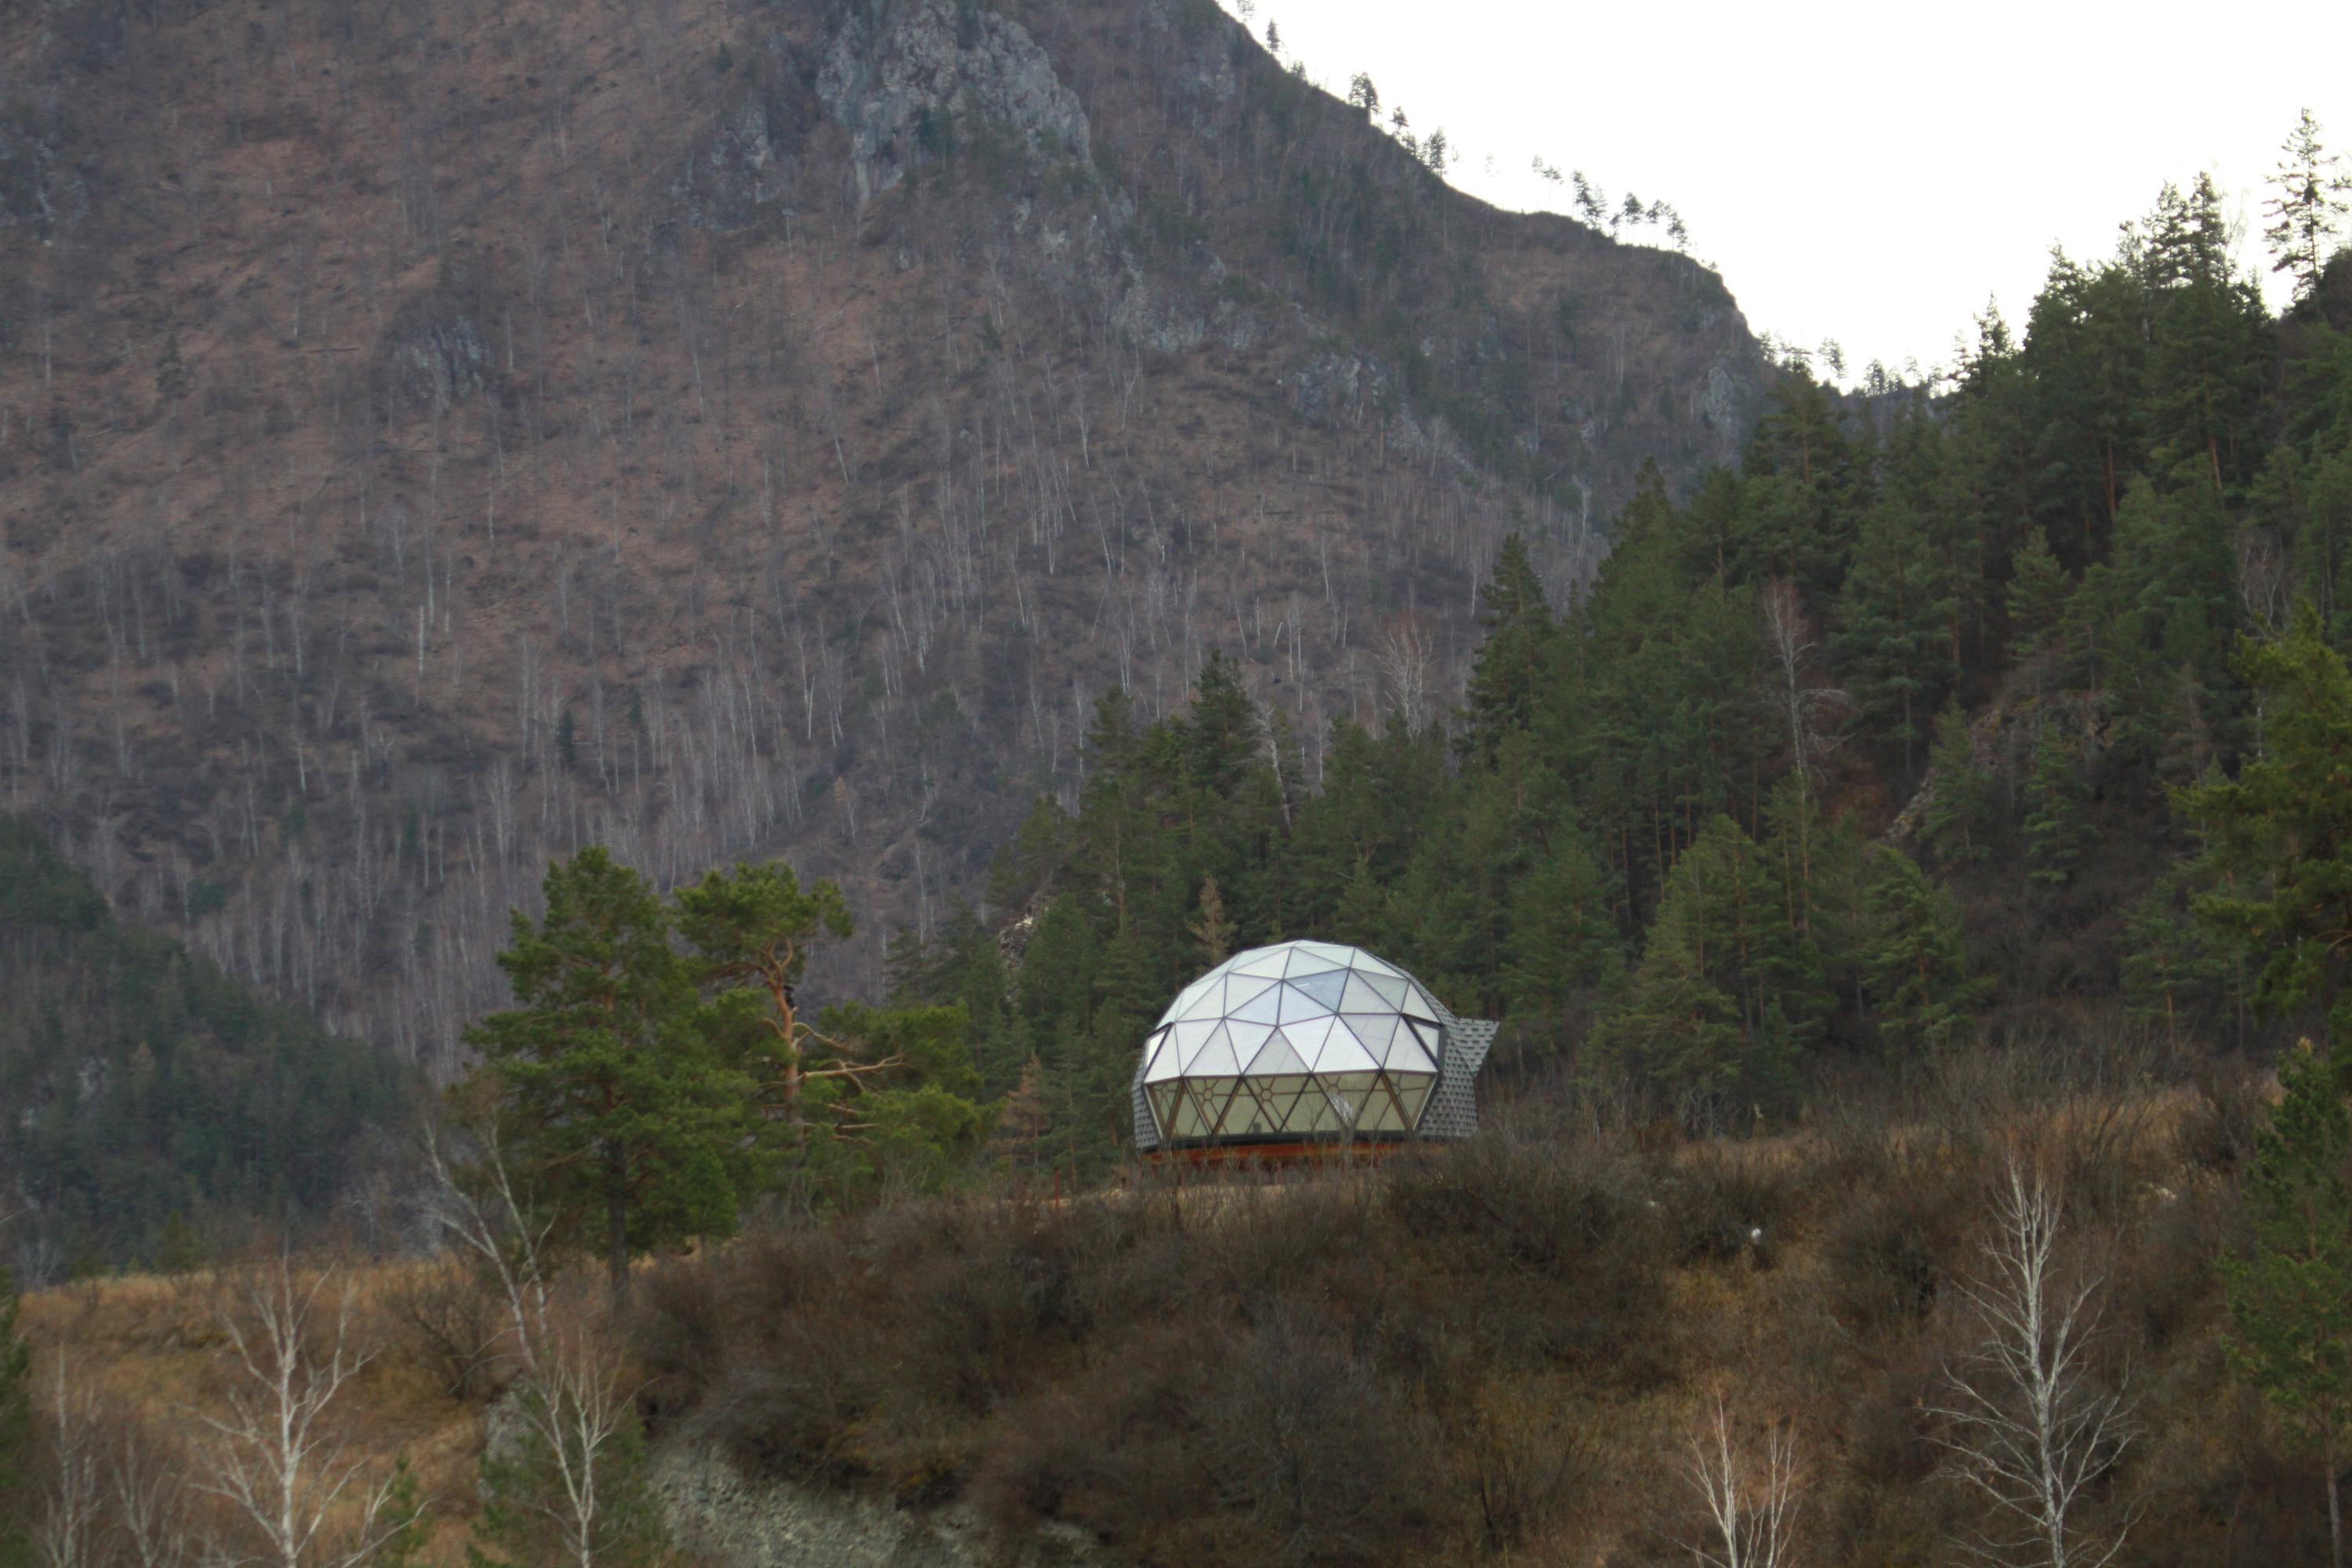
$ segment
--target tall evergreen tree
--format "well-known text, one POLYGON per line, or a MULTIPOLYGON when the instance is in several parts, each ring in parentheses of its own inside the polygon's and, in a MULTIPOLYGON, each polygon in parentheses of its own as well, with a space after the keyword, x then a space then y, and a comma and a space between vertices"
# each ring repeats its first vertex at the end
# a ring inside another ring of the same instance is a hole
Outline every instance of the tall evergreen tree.
POLYGON ((2270 181, 2275 192, 2264 204, 2264 214, 2272 220, 2263 232, 2274 258, 2273 270, 2290 274, 2298 300, 2316 291, 2325 268, 2339 243, 2346 214, 2352 209, 2352 176, 2340 154, 2329 154, 2321 140, 2319 123, 2306 106, 2283 144, 2281 161, 2270 181))
POLYGON ((35 1436, 31 1403, 31 1346, 19 1331, 20 1298, 11 1275, 0 1269, 0 1568, 21 1568, 32 1560, 31 1542, 23 1527, 32 1510, 26 1467, 35 1436))
POLYGON ((2305 1041, 2279 1064, 2282 1098, 2258 1136, 2247 1192, 2254 1243, 2245 1254, 2222 1257, 2218 1265, 2231 1313, 2231 1361, 2241 1375, 2261 1391, 2297 1436, 2320 1456, 2329 1516, 2331 1563, 2343 1568, 2339 1476, 2352 1436, 2352 1200, 2343 1173, 2352 1151, 2352 1125, 2335 1067, 2305 1041))
POLYGON ((517 1007, 485 1017, 467 1031, 498 1094, 506 1145, 523 1160, 531 1190, 602 1248, 615 1301, 627 1299, 631 1254, 665 1241, 731 1231, 747 1151, 760 1148, 763 1132, 750 1077, 723 1059, 696 1025, 695 985, 673 942, 670 913, 640 874, 593 846, 551 867, 543 884, 547 913, 538 921, 515 911, 511 944, 497 960, 513 984, 517 1007))
POLYGON ((1505 538, 1485 595, 1479 623, 1486 632, 1469 677, 1464 731, 1457 743, 1465 756, 1490 763, 1506 736, 1528 731, 1534 725, 1550 674, 1555 628, 1549 604, 1520 535, 1515 531, 1505 538))
POLYGON ((1873 852, 1866 896, 1870 937, 1863 959, 1865 985, 1877 1016, 1880 1036, 1891 1063, 1916 1061, 1966 1036, 1969 1027, 1968 1008, 1972 994, 1958 916, 1948 895, 1906 854, 1882 847, 1873 852))

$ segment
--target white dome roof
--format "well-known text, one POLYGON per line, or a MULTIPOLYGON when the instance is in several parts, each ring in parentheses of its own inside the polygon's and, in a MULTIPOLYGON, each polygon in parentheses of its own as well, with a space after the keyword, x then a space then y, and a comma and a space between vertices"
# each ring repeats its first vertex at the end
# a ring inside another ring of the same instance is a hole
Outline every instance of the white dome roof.
POLYGON ((1136 1082, 1159 1141, 1287 1136, 1335 1132, 1406 1133, 1417 1128, 1444 1062, 1446 1027, 1456 1021, 1419 983, 1395 966, 1354 947, 1319 942, 1297 941, 1237 953, 1183 989, 1147 1037, 1136 1082))

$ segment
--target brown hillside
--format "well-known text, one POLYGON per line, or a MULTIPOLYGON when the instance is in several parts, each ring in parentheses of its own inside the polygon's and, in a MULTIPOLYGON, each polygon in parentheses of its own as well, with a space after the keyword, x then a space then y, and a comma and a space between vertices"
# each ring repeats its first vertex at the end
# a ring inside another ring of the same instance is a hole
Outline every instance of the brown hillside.
POLYGON ((1315 753, 1331 715, 1447 701, 1474 637, 1472 595, 1506 530, 1524 528, 1562 588, 1598 555, 1596 528, 1651 457, 1677 477, 1736 453, 1757 404, 1763 364, 1721 280, 1678 255, 1625 247, 1560 218, 1504 216, 1457 195, 1351 109, 1286 71, 1205 0, 1111 5, 405 3, 75 0, 0 18, 0 802, 37 810, 129 917, 176 927, 236 973, 440 1064, 460 1022, 499 994, 488 957, 549 856, 598 839, 667 879, 735 855, 780 853, 845 883, 867 930, 842 977, 868 983, 881 928, 936 918, 1036 791, 1066 788, 1093 697, 1117 680, 1164 710, 1212 646, 1237 654, 1315 753))

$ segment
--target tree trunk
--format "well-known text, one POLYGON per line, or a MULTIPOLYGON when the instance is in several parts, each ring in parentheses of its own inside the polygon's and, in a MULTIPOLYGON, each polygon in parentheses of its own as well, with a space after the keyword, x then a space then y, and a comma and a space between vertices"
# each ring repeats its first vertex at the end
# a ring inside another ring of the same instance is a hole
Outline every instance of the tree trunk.
POLYGON ((2339 1458, 2332 1424, 2329 1437, 2325 1445, 2323 1457, 2326 1470, 2326 1486, 2330 1526, 2331 1568, 2343 1568, 2342 1527, 2339 1490, 2339 1458))
POLYGON ((626 1202, 624 1166, 617 1152, 609 1159, 607 1197, 608 1236, 608 1268, 612 1304, 617 1314, 629 1305, 631 1281, 625 1225, 626 1202))

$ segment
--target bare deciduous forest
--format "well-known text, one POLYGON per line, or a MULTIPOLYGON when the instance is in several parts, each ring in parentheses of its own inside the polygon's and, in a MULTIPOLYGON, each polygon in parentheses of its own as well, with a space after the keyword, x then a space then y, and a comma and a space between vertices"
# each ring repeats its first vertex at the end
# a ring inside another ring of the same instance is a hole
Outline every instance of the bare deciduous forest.
MULTIPOLYGON (((1226 650, 1318 755, 1326 719, 1400 705, 1433 717, 1460 694, 1477 589, 1507 530, 1525 531, 1557 589, 1583 580, 1643 459, 1680 477, 1738 454, 1759 405, 1766 367, 1721 280, 1693 263, 1559 218, 1507 216, 1458 195, 1362 111, 1301 80, 1204 0, 1127 6, 86 3, 20 14, 0 35, 0 802, 34 812, 129 918, 180 932, 230 973, 446 1073, 459 1025, 501 994, 488 958, 550 856, 600 841, 667 883, 734 855, 780 853, 844 883, 870 922, 932 931, 1036 792, 1075 796, 1076 742, 1105 684, 1169 711, 1212 647, 1226 650)), ((837 980, 876 983, 881 949, 870 935, 835 961, 837 980)))

